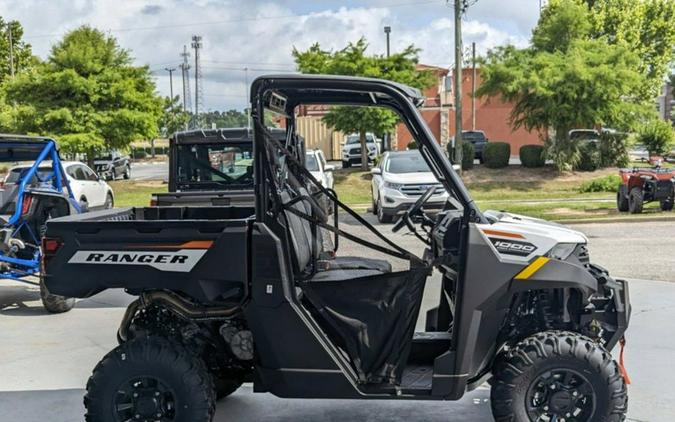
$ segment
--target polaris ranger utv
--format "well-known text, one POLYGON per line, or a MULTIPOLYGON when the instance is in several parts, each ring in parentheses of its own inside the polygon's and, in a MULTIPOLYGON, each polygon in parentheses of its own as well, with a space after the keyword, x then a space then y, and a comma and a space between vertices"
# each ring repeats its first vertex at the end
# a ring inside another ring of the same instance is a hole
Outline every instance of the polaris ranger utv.
POLYGON ((623 340, 630 314, 627 284, 589 262, 585 236, 564 227, 505 214, 483 214, 475 204, 415 107, 425 100, 419 90, 383 80, 331 76, 287 75, 259 77, 251 86, 254 147, 255 207, 154 207, 104 211, 49 221, 43 261, 50 292, 84 298, 108 288, 121 288, 138 297, 126 311, 117 334, 120 345, 103 358, 89 379, 85 400, 87 422, 154 421, 207 422, 213 418, 216 398, 228 396, 244 382, 253 382, 254 392, 270 392, 280 397, 413 400, 456 400, 485 381, 492 384, 492 411, 497 421, 624 421, 627 405, 626 373, 608 352, 623 340), (302 165, 293 111, 303 103, 386 107, 397 112, 417 141, 422 155, 450 195, 446 208, 434 218, 425 215, 423 206, 436 189, 434 185, 405 213, 392 230, 408 229, 425 244, 423 257, 403 249, 338 200, 337 194, 322 187, 302 165), (425 314, 426 331, 415 332, 425 284, 435 270, 442 278, 439 304, 425 314), (338 219, 326 216, 311 189, 316 189, 366 230, 356 235, 340 227, 338 219), (360 244, 391 260, 341 255, 337 238, 360 244), (264 126, 264 115, 271 110, 286 117, 286 138, 279 142, 264 126), (403 269, 392 270, 393 259, 407 263, 403 269), (332 249, 325 247, 333 234, 332 249))

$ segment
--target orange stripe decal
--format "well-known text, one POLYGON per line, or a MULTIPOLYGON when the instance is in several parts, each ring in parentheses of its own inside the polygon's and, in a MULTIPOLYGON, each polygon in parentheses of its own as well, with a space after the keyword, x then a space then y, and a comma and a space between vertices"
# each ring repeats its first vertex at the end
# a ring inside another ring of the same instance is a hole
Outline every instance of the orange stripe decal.
POLYGON ((181 244, 163 245, 153 245, 149 244, 137 245, 129 245, 129 247, 134 248, 160 249, 209 249, 213 245, 214 241, 208 240, 193 240, 181 244))
POLYGON ((506 232, 501 231, 486 229, 482 229, 483 233, 487 235, 493 235, 512 238, 524 239, 524 236, 520 235, 521 234, 506 232))

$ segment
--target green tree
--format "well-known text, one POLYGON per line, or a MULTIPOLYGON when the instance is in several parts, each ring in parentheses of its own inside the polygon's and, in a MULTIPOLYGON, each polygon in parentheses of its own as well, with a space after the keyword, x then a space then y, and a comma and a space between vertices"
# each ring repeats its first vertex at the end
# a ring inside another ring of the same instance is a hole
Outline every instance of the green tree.
POLYGON ((610 44, 623 45, 636 54, 639 60, 637 69, 646 77, 637 92, 643 101, 651 101, 659 92, 670 65, 675 59, 675 2, 671 0, 596 0, 587 2, 590 7, 590 18, 593 28, 590 34, 593 38, 601 38, 607 40, 610 44))
POLYGON ((653 120, 643 126, 638 133, 637 141, 645 146, 651 155, 663 155, 669 152, 675 142, 675 133, 671 124, 658 118, 654 118, 653 120))
POLYGON ((5 21, 0 16, 0 83, 7 79, 11 73, 10 66, 13 61, 15 75, 29 68, 37 63, 37 59, 32 54, 31 45, 22 40, 23 34, 23 26, 17 21, 5 21), (12 60, 10 60, 10 50, 9 46, 10 30, 12 41, 12 60))
POLYGON ((565 38, 564 42, 557 46, 555 41, 563 25, 571 25, 580 28, 588 27, 589 11, 576 0, 551 0, 535 29, 531 46, 520 50, 512 46, 501 47, 489 52, 481 67, 481 85, 477 92, 477 96, 499 96, 514 104, 511 116, 511 124, 516 128, 521 127, 546 133, 553 131, 553 137, 546 137, 547 154, 560 170, 573 168, 579 162, 580 154, 578 142, 569 139, 569 130, 580 127, 612 126, 622 129, 633 128, 646 108, 633 95, 644 79, 637 70, 638 56, 623 45, 613 45, 602 39, 589 39, 584 36, 585 31, 575 31, 577 38, 565 38))
POLYGON ((15 105, 16 129, 21 132, 38 133, 57 137, 61 148, 66 152, 87 154, 88 159, 92 160, 97 151, 108 149, 126 149, 133 140, 153 139, 158 134, 158 123, 162 110, 161 98, 155 93, 155 86, 148 68, 132 66, 132 59, 127 51, 118 46, 116 39, 86 25, 66 34, 64 38, 53 46, 47 61, 21 74, 6 84, 7 101, 15 105))
POLYGON ((179 96, 175 96, 174 98, 166 97, 163 100, 163 107, 162 114, 159 120, 159 132, 162 136, 167 137, 171 136, 174 133, 185 129, 190 120, 190 115, 183 111, 182 104, 179 96))
MULTIPOLYGON (((293 55, 299 70, 304 73, 316 73, 371 77, 391 80, 422 89, 431 86, 434 80, 432 72, 417 69, 419 49, 411 45, 401 51, 388 57, 380 55, 366 55, 368 45, 365 39, 361 38, 355 43, 350 43, 343 49, 336 51, 322 50, 319 44, 315 44, 305 51, 293 50, 293 55)), ((399 119, 394 112, 382 108, 366 107, 336 106, 331 108, 323 120, 329 127, 348 133, 357 132, 360 137, 362 155, 361 164, 365 171, 368 167, 366 141, 366 132, 381 134, 393 131, 399 119)))

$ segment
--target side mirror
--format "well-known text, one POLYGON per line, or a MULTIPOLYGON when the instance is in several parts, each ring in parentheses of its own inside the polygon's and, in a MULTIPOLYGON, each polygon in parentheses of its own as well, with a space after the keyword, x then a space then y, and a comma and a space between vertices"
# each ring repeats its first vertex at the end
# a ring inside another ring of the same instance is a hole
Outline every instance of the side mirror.
POLYGON ((333 165, 325 165, 324 170, 326 172, 333 172, 335 170, 335 166, 333 165))
POLYGON ((375 167, 371 169, 371 174, 374 175, 381 175, 382 173, 381 169, 379 167, 375 167))

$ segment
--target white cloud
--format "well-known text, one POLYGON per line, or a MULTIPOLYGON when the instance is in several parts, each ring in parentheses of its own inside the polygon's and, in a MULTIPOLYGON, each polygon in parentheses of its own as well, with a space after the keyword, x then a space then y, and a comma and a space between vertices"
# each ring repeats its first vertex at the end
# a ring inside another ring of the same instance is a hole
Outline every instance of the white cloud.
MULTIPOLYGON (((310 5, 319 11, 306 13, 307 4, 291 2, 228 2, 213 0, 6 0, 0 3, 0 16, 6 19, 17 19, 24 25, 27 41, 33 44, 35 53, 46 58, 52 43, 68 30, 87 24, 108 31, 118 39, 121 46, 130 49, 138 64, 148 64, 157 76, 158 91, 167 96, 169 91, 168 74, 162 68, 178 65, 183 45, 189 45, 192 34, 203 35, 202 61, 204 80, 205 108, 220 109, 232 107, 241 108, 246 103, 244 66, 249 68, 249 81, 259 74, 293 70, 292 47, 303 49, 318 41, 324 48, 338 49, 363 36, 370 41, 370 53, 385 53, 385 40, 382 28, 386 25, 392 26, 392 51, 400 49, 411 43, 422 49, 421 62, 449 67, 453 60, 453 23, 450 17, 451 10, 441 5, 397 7, 382 7, 402 1, 380 1, 362 6, 340 7, 333 2, 315 2, 310 5)), ((464 42, 466 46, 475 40, 479 53, 498 45, 509 43, 521 45, 526 43, 529 22, 537 21, 529 12, 521 13, 511 8, 505 10, 500 0, 480 0, 463 23, 464 42), (502 24, 503 19, 513 19, 510 23, 502 24)), ((181 91, 180 71, 174 72, 174 94, 181 91)))

